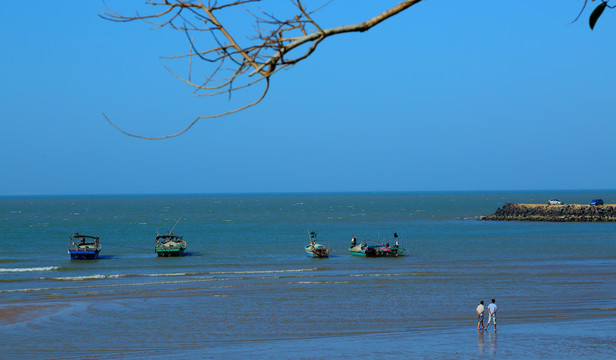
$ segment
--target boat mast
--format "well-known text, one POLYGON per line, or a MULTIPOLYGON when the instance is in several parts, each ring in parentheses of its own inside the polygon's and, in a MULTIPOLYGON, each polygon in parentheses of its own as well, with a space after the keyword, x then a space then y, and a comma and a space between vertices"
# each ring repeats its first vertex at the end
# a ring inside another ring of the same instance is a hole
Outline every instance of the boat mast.
POLYGON ((181 219, 182 217, 181 215, 179 219, 178 219, 173 227, 169 233, 170 234, 172 234, 174 229, 181 219))

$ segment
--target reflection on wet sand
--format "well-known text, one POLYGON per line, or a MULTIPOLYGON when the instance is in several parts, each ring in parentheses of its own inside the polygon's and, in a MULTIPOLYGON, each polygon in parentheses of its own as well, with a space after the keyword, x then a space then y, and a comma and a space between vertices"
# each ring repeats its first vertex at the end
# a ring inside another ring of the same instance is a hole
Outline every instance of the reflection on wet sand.
POLYGON ((489 331, 488 334, 488 346, 492 354, 496 354, 497 346, 497 334, 495 331, 491 333, 489 331))
POLYGON ((480 353, 484 353, 485 349, 485 345, 484 332, 483 330, 479 330, 478 332, 478 336, 477 343, 478 349, 480 353))

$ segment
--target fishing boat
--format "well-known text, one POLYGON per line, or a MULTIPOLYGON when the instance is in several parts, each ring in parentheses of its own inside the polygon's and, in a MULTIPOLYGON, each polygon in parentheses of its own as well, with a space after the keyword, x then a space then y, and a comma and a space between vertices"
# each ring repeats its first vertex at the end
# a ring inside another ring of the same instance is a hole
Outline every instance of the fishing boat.
POLYGON ((394 246, 390 246, 389 243, 382 244, 378 245, 369 245, 366 243, 358 243, 357 240, 354 236, 351 239, 351 246, 348 248, 352 255, 358 256, 371 257, 394 257, 403 256, 405 249, 401 248, 397 235, 398 234, 394 234, 395 241, 394 246))
POLYGON ((323 245, 316 242, 316 238, 317 236, 316 232, 309 232, 309 236, 310 242, 305 248, 306 255, 309 257, 318 258, 325 258, 329 257, 331 250, 323 245))
POLYGON ((158 257, 180 256, 184 256, 187 246, 187 242, 182 238, 184 237, 173 234, 173 231, 178 222, 180 221, 181 217, 180 217, 170 232, 162 235, 158 233, 155 239, 155 251, 158 257))
POLYGON ((155 240, 156 242, 155 251, 158 257, 183 256, 187 247, 186 241, 180 236, 172 234, 164 234, 162 235, 157 235, 155 240))
POLYGON ((92 236, 84 235, 77 233, 73 233, 69 239, 70 243, 68 251, 72 260, 82 259, 83 260, 97 259, 101 249, 101 245, 98 236, 92 236))

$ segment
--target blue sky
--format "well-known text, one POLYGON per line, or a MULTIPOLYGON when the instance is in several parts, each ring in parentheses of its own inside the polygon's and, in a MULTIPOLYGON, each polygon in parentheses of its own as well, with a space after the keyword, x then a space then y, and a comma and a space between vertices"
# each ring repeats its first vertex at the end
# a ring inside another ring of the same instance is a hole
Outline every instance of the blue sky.
MULTIPOLYGON (((308 60, 275 76, 268 97, 259 106, 225 118, 202 121, 182 137, 161 141, 147 141, 126 137, 104 122, 103 111, 126 130, 153 137, 177 132, 196 116, 221 111, 258 96, 259 88, 233 96, 233 100, 190 97, 191 90, 164 70, 161 56, 174 55, 188 49, 184 34, 157 30, 143 23, 117 24, 98 18, 103 2, 71 0, 58 3, 36 0, 3 4, 0 98, 1 165, 0 195, 209 193, 359 191, 430 191, 614 189, 613 140, 616 130, 611 95, 616 84, 614 35, 616 24, 616 13, 607 11, 592 32, 587 25, 589 10, 578 23, 570 24, 583 2, 579 0, 558 2, 522 0, 517 2, 432 0, 415 6, 365 33, 344 35, 326 40, 308 60)), ((397 2, 336 0, 316 17, 328 26, 359 22, 397 2)), ((261 7, 275 10, 281 0, 265 0, 261 7)), ((143 0, 124 4, 135 9, 143 9, 143 0)))

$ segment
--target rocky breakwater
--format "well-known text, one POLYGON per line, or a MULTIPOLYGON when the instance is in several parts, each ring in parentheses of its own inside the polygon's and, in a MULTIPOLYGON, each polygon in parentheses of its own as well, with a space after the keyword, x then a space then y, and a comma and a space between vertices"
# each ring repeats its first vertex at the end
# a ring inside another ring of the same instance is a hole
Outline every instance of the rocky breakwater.
POLYGON ((616 222, 616 205, 611 204, 598 206, 573 204, 557 205, 535 204, 526 204, 506 203, 492 215, 484 216, 480 218, 483 220, 508 221, 538 221, 561 222, 616 222))

